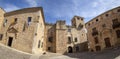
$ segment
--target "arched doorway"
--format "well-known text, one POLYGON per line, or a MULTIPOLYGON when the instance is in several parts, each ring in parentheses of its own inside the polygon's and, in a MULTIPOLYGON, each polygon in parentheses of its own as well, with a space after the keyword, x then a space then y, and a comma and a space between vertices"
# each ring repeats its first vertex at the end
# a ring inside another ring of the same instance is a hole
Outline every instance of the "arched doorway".
POLYGON ((106 47, 107 48, 111 47, 110 38, 106 38, 104 39, 106 47))
POLYGON ((73 53, 73 50, 71 46, 69 46, 68 49, 68 53, 73 53))

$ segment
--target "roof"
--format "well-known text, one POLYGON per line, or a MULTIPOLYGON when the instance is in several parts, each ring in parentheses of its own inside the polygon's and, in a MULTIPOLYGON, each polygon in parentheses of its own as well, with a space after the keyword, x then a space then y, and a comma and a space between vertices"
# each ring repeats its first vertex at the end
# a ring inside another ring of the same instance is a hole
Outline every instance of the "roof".
POLYGON ((45 21, 43 9, 42 7, 34 7, 30 8, 26 8, 13 11, 5 13, 4 15, 5 17, 14 15, 19 14, 26 13, 35 12, 41 10, 44 23, 45 25, 45 21))
POLYGON ((98 17, 102 16, 104 14, 109 12, 118 8, 120 8, 120 6, 117 7, 112 9, 102 13, 102 14, 99 15, 87 22, 86 24, 92 21, 98 17))
POLYGON ((8 16, 19 14, 26 13, 34 12, 38 11, 42 9, 42 7, 34 7, 30 8, 26 8, 13 11, 5 13, 4 17, 5 15, 5 17, 8 16))
POLYGON ((1 6, 0 9, 1 9, 5 12, 6 12, 1 6))
POLYGON ((84 19, 84 17, 79 16, 75 15, 72 19, 71 21, 73 21, 75 17, 79 17, 84 19))

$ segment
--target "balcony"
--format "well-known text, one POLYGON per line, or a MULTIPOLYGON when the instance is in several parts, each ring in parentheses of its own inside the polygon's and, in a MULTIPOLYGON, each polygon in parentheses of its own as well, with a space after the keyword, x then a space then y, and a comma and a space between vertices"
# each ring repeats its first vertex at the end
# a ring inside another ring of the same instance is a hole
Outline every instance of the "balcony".
POLYGON ((98 31, 96 30, 92 32, 92 36, 98 35, 98 31))
POLYGON ((112 27, 114 28, 112 29, 119 28, 120 26, 120 22, 115 22, 117 23, 113 23, 112 27))

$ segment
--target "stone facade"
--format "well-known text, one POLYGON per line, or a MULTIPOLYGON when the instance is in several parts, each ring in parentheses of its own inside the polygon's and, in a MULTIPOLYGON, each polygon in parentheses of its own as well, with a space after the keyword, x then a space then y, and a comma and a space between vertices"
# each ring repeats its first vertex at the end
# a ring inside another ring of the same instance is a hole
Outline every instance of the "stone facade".
POLYGON ((45 51, 50 52, 65 54, 66 53, 74 53, 78 52, 85 51, 88 49, 90 50, 88 51, 100 51, 106 48, 110 48, 111 47, 120 45, 120 7, 115 8, 104 13, 96 17, 85 24, 84 22, 84 18, 79 16, 74 16, 71 21, 71 24, 73 25, 66 25, 66 22, 63 20, 58 20, 55 24, 45 23, 44 15, 42 7, 34 7, 32 8, 26 8, 10 12, 6 12, 2 9, 0 7, 0 43, 16 49, 19 50, 30 53, 40 53, 45 51))
POLYGON ((4 20, 4 15, 5 11, 1 8, 0 9, 0 28, 1 28, 3 20, 4 20))
POLYGON ((87 32, 89 33, 87 33, 88 41, 89 42, 88 45, 89 45, 88 48, 90 51, 100 51, 107 48, 113 47, 119 45, 120 45, 120 7, 116 7, 118 8, 115 8, 104 13, 98 16, 86 23, 87 32))
POLYGON ((44 20, 43 11, 41 7, 35 7, 33 8, 27 8, 23 9, 10 12, 8 12, 4 14, 4 22, 3 20, 0 32, 0 43, 4 43, 3 44, 16 49, 19 50, 30 53, 37 53, 43 51, 43 47, 44 33, 44 27, 45 29, 44 20))
POLYGON ((46 31, 45 29, 46 34, 45 34, 46 36, 46 40, 45 38, 46 44, 46 51, 57 53, 63 53, 61 54, 69 53, 78 52, 82 51, 87 50, 87 39, 85 25, 84 20, 83 18, 78 16, 74 16, 72 20, 71 19, 72 23, 72 26, 70 26, 66 25, 65 21, 63 20, 59 20, 54 24, 52 24, 46 23, 46 31))

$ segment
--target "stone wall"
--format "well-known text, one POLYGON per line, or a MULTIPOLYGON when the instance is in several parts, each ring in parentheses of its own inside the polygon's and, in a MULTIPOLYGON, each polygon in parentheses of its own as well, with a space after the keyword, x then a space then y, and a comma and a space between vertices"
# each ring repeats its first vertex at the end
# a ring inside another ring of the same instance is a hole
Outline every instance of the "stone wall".
POLYGON ((19 10, 6 13, 5 12, 5 16, 4 14, 5 18, 3 22, 2 27, 0 31, 0 34, 3 34, 2 40, 0 40, 0 43, 2 43, 13 48, 26 52, 31 53, 41 53, 39 52, 43 51, 43 46, 44 34, 44 30, 45 26, 44 23, 44 19, 43 12, 41 8, 37 8, 38 7, 34 8, 27 8, 19 10), (10 38, 12 38, 11 41, 10 40, 9 42, 10 38), (39 44, 39 48, 38 46, 39 44), (9 45, 10 44, 12 45, 9 45))
POLYGON ((120 10, 119 12, 120 8, 120 7, 116 7, 118 8, 115 8, 104 13, 98 16, 86 23, 86 27, 88 31, 87 30, 88 33, 87 34, 89 45, 89 50, 92 51, 100 51, 106 48, 110 48, 106 45, 110 45, 112 48, 112 46, 116 46, 117 42, 119 42, 120 41, 119 38, 115 37, 118 36, 116 34, 116 30, 120 30, 120 19, 119 14, 120 16, 120 10), (117 22, 118 24, 117 28, 114 29, 113 26, 113 20, 117 19, 119 21, 117 22), (96 29, 94 32, 93 29, 94 29, 96 28, 96 29), (107 41, 104 40, 108 40, 106 38, 110 39, 107 41))

